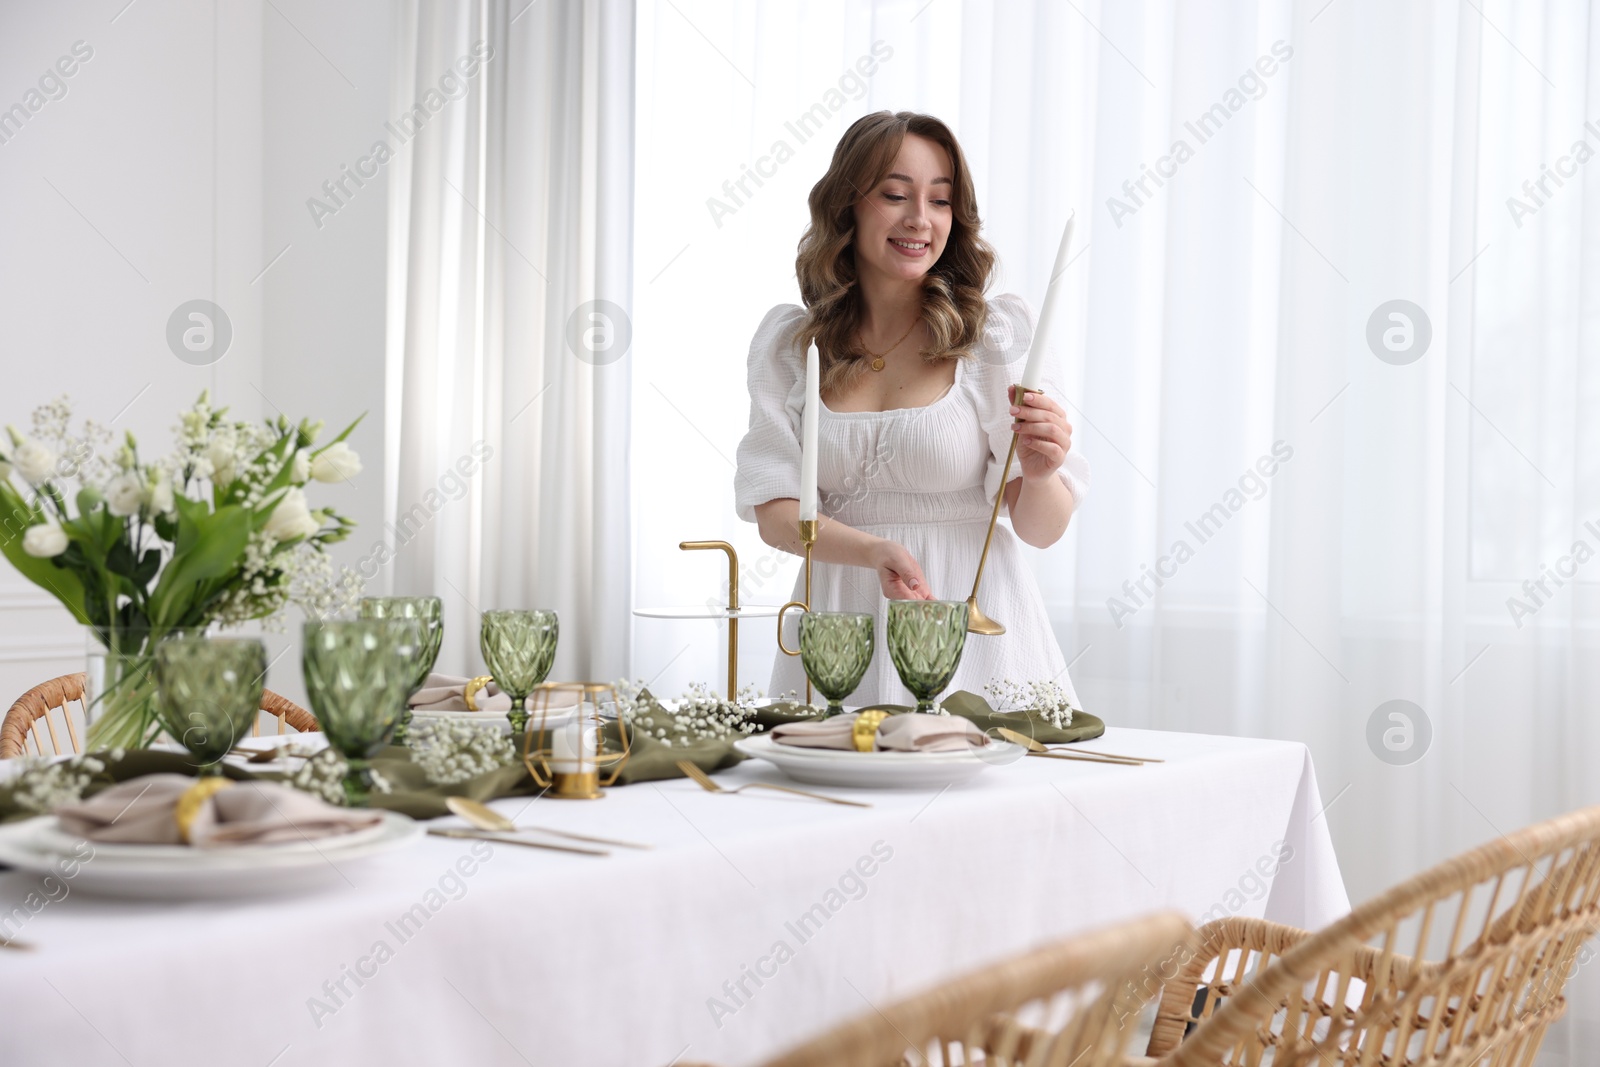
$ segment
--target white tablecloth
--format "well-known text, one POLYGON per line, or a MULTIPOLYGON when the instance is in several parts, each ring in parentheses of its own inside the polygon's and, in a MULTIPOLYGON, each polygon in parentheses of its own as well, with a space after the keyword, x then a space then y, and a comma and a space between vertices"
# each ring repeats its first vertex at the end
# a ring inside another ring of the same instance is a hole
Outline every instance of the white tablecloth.
MULTIPOLYGON (((127 903, 69 891, 12 928, 35 952, 0 951, 0 1063, 137 1065, 470 1064, 666 1065, 678 1059, 750 1064, 834 1023, 944 978, 1069 933, 1165 907, 1202 919, 1240 913, 1316 928, 1349 910, 1308 753, 1297 743, 1113 729, 1089 747, 1169 759, 1137 768, 1027 758, 944 792, 833 792, 873 802, 870 810, 768 796, 711 796, 685 780, 625 787, 596 802, 500 801, 496 807, 525 821, 655 843, 656 849, 598 859, 499 845, 465 877, 455 865, 472 843, 430 837, 404 852, 346 864, 348 884, 293 899, 221 904, 127 903), (395 925, 418 904, 426 917, 395 925)), ((34 875, 0 874, 0 919, 40 885, 34 875)), ((771 768, 750 760, 718 781, 784 780, 771 768)))

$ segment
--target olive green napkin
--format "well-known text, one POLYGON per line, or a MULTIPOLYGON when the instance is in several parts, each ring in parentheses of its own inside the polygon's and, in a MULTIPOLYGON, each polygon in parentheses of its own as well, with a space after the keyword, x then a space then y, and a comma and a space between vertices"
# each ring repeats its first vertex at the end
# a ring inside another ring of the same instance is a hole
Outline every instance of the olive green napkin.
POLYGON ((962 689, 947 696, 940 702, 947 712, 969 719, 985 731, 1001 727, 1009 728, 1042 744, 1063 744, 1096 738, 1104 734, 1105 724, 1099 718, 1082 711, 1076 711, 1068 728, 1055 727, 1036 711, 996 712, 982 697, 962 689))

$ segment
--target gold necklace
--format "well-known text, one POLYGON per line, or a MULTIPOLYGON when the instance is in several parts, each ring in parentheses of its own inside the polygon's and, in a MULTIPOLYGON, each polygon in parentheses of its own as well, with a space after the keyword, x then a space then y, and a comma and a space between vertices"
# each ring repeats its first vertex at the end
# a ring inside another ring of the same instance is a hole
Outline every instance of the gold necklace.
POLYGON ((864 352, 872 358, 869 366, 874 371, 883 371, 885 364, 884 356, 895 350, 910 334, 920 320, 919 315, 898 340, 880 355, 872 352, 867 348, 858 331, 858 340, 864 352))

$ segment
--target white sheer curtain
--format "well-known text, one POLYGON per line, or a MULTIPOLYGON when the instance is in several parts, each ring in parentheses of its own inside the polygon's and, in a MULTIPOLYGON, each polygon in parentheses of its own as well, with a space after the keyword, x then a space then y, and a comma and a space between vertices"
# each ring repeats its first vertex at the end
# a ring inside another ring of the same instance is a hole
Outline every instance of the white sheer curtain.
MULTIPOLYGON (((1089 708, 1115 724, 1301 739, 1312 747, 1352 899, 1362 899, 1433 861, 1528 822, 1600 799, 1600 730, 1589 721, 1600 692, 1600 464, 1597 268, 1590 195, 1600 184, 1596 32, 1584 4, 1522 2, 1399 4, 1362 0, 1195 5, 919 0, 818 4, 640 0, 638 328, 634 387, 644 440, 634 454, 640 602, 700 602, 719 593, 716 566, 683 561, 676 540, 727 536, 746 555, 746 600, 783 601, 795 570, 731 515, 731 461, 746 415, 742 362, 753 327, 771 304, 797 300, 792 264, 807 192, 847 123, 871 109, 932 111, 953 125, 975 170, 986 226, 1006 269, 998 287, 1038 302, 1061 220, 1076 207, 1080 255, 1071 268, 1075 444, 1095 463, 1095 494, 1062 543, 1033 557, 1079 692, 1089 708), (878 40, 892 52, 857 94, 826 92, 878 40), (832 118, 802 144, 791 124, 818 102, 832 118), (738 181, 782 140, 794 153, 740 190, 738 181)), ((715 644, 698 625, 636 620, 635 672, 666 689, 719 678, 715 644)), ((1572 1015, 1546 1045, 1551 1064, 1600 1036, 1600 980, 1583 969, 1570 988, 1572 1015)), ((745 629, 743 678, 764 682, 774 647, 767 625, 745 629)))
POLYGON ((536 4, 512 1, 429 3, 413 0, 402 11, 392 141, 420 127, 391 166, 390 446, 399 476, 389 490, 396 593, 435 593, 446 600, 446 642, 439 669, 477 674, 478 611, 497 607, 554 607, 563 625, 554 678, 612 679, 625 674, 628 660, 629 505, 627 482, 632 140, 633 23, 631 5, 594 0, 536 4))

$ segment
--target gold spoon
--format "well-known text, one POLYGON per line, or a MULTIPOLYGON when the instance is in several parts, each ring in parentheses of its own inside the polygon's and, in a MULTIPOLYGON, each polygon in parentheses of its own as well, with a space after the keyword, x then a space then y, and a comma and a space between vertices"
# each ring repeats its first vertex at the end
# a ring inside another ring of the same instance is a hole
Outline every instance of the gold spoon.
POLYGON ((544 833, 580 841, 644 850, 654 848, 649 845, 575 833, 542 827, 520 826, 508 818, 479 802, 465 797, 453 796, 446 799, 446 803, 449 810, 473 825, 478 830, 495 833, 516 832, 520 830, 544 833))

